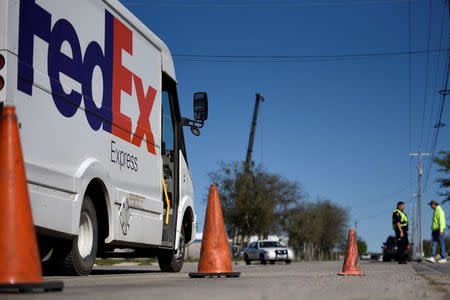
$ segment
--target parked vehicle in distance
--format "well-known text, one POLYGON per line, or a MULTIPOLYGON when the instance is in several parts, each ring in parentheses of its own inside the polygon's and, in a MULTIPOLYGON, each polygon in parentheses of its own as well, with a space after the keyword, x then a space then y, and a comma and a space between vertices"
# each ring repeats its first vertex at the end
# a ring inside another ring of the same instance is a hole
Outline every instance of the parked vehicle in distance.
POLYGON ((381 255, 379 254, 372 254, 371 256, 371 260, 378 261, 380 260, 381 255))
MULTIPOLYGON (((389 262, 393 259, 397 261, 399 259, 396 257, 397 249, 397 239, 393 236, 389 236, 386 241, 383 245, 383 256, 382 260, 385 262, 389 262)), ((411 261, 412 256, 411 249, 412 249, 410 244, 408 244, 406 252, 408 262, 409 261, 411 261)))
POLYGON ((370 260, 371 259, 371 255, 367 253, 365 253, 361 255, 361 260, 370 260))
POLYGON ((276 241, 261 240, 251 243, 248 248, 243 249, 244 260, 248 266, 252 260, 259 260, 262 264, 266 264, 268 260, 272 265, 277 261, 284 261, 288 264, 291 263, 293 256, 293 251, 287 247, 276 241))

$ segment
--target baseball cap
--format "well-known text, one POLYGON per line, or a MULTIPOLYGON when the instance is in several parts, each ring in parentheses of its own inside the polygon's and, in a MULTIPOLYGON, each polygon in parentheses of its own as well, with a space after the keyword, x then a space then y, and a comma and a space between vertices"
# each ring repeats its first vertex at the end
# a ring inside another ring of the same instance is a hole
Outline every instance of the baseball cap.
POLYGON ((433 200, 429 202, 428 205, 432 205, 433 204, 438 205, 438 202, 435 200, 433 200))

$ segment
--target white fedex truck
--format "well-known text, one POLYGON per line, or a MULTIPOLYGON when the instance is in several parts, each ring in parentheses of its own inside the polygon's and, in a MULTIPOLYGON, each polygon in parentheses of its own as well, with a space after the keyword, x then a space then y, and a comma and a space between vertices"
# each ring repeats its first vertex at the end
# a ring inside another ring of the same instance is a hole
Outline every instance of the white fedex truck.
POLYGON ((197 135, 207 117, 207 93, 195 93, 194 98, 194 120, 181 118, 177 96, 174 65, 167 46, 117 0, 0 0, 0 108, 14 105, 17 114, 31 204, 44 270, 68 274, 85 275, 90 273, 96 257, 126 256, 157 257, 162 271, 178 272, 183 264, 185 247, 195 240, 196 222, 193 185, 187 162, 182 126, 190 126, 193 133, 197 135))

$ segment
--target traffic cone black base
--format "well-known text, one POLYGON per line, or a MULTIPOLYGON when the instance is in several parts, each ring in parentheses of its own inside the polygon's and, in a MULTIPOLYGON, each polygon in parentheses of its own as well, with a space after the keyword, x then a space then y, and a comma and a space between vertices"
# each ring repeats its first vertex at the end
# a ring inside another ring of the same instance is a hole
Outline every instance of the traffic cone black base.
POLYGON ((343 276, 364 276, 367 274, 356 271, 353 271, 351 272, 344 272, 338 273, 338 275, 343 276))
POLYGON ((63 282, 41 282, 39 283, 34 283, 4 284, 0 284, 0 292, 9 292, 30 293, 39 291, 44 292, 51 292, 62 291, 63 289, 63 282))
POLYGON ((202 278, 211 277, 209 278, 216 277, 220 277, 233 278, 240 277, 241 273, 239 272, 229 272, 227 273, 189 273, 189 277, 192 278, 202 278))

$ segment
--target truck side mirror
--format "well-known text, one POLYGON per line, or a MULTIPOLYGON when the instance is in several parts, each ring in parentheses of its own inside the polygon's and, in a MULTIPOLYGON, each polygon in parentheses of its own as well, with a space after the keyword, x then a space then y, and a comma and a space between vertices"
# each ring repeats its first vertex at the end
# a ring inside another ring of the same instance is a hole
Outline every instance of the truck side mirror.
POLYGON ((196 92, 194 95, 193 107, 194 111, 194 117, 195 121, 204 122, 208 117, 208 100, 207 93, 205 92, 196 92))
POLYGON ((208 117, 208 100, 206 92, 196 92, 194 95, 193 105, 194 115, 194 120, 186 118, 181 118, 181 126, 190 126, 191 130, 194 135, 199 136, 200 134, 200 128, 204 127, 204 122, 208 117))

